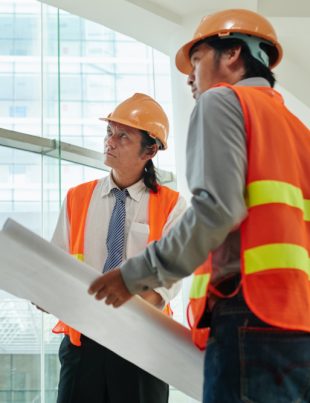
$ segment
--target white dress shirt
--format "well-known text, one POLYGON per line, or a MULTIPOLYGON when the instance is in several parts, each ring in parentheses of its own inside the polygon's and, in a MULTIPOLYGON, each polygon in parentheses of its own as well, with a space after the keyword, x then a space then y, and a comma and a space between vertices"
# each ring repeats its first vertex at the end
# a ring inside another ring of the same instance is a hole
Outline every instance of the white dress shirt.
MULTIPOLYGON (((98 272, 102 272, 107 256, 107 252, 106 241, 110 219, 116 199, 110 191, 117 186, 113 181, 112 176, 110 175, 99 180, 93 192, 87 214, 85 226, 84 253, 84 262, 95 268, 98 272)), ((143 251, 147 244, 149 233, 148 210, 148 206, 150 194, 142 179, 133 185, 127 188, 129 195, 126 199, 125 243, 123 255, 123 261, 143 251)), ((69 235, 70 225, 67 214, 67 204, 65 199, 62 206, 54 234, 52 238, 52 242, 68 252, 69 250, 69 235)), ((163 230, 163 235, 166 235, 171 228, 180 218, 183 214, 186 208, 186 203, 183 197, 179 196, 176 205, 170 214, 163 230)), ((162 287, 156 289, 166 303, 173 299, 179 291, 181 287, 181 282, 178 282, 169 289, 162 287)))

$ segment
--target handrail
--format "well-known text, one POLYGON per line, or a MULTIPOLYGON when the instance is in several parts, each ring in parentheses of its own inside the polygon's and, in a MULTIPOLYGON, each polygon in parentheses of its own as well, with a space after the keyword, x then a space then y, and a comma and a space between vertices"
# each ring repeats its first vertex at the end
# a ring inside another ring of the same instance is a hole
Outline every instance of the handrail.
MULTIPOLYGON (((7 147, 40 154, 94 168, 109 172, 110 168, 103 163, 102 153, 86 148, 69 143, 34 135, 24 133, 2 128, 0 128, 0 145, 7 147)), ((157 169, 160 180, 162 184, 175 183, 175 178, 173 173, 165 170, 157 169)))

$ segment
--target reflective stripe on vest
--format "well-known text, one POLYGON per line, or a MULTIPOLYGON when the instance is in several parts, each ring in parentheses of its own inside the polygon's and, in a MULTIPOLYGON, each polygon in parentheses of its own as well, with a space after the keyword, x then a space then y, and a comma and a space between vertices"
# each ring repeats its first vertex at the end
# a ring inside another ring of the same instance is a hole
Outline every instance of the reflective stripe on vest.
POLYGON ((84 255, 82 254, 72 254, 72 256, 76 258, 76 259, 80 261, 84 261, 84 255))
POLYGON ((298 208, 302 211, 305 221, 310 221, 310 200, 304 199, 302 194, 301 189, 288 183, 272 180, 261 180, 250 183, 247 188, 247 194, 252 196, 251 197, 247 196, 246 201, 248 207, 253 207, 259 205, 274 203, 279 203, 286 204, 292 207, 298 208))
POLYGON ((297 269, 303 271, 310 278, 310 258, 306 249, 298 245, 281 243, 283 244, 272 244, 264 245, 249 249, 246 250, 244 254, 244 262, 245 274, 251 274, 261 272, 266 270, 287 269, 297 269))
POLYGON ((202 274, 197 274, 193 277, 193 281, 192 281, 190 293, 189 297, 193 299, 195 299, 205 297, 209 282, 210 278, 210 273, 204 273, 202 274))
POLYGON ((206 305, 207 297, 207 292, 211 275, 211 262, 212 258, 210 253, 209 257, 204 264, 200 265, 195 271, 193 276, 191 288, 189 298, 189 302, 187 308, 187 320, 191 330, 192 339, 194 343, 200 350, 204 350, 206 346, 209 334, 209 328, 205 327, 199 327, 199 323, 204 313, 206 305))
MULTIPOLYGON (((95 187, 98 181, 97 180, 82 184, 69 190, 67 197, 67 209, 70 225, 70 253, 79 260, 84 261, 84 233, 85 225, 89 204, 95 187)), ((164 226, 171 212, 175 206, 179 197, 179 193, 164 186, 158 186, 158 193, 150 191, 149 204, 149 224, 150 232, 148 242, 151 242, 160 239, 164 226)), ((60 320, 52 330, 55 333, 63 333, 69 336, 72 343, 77 346, 81 346, 80 337, 80 333, 67 325, 60 320)), ((164 307, 163 312, 171 317, 172 311, 169 304, 164 307)))

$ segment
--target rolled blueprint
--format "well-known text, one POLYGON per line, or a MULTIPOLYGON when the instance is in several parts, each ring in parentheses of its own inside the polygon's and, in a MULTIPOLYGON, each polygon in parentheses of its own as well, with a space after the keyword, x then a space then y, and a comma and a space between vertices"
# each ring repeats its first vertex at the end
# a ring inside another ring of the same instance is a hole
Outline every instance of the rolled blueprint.
POLYGON ((72 257, 58 247, 43 239, 11 219, 8 219, 0 233, 0 288, 20 298, 26 299, 54 315, 67 324, 131 362, 197 400, 201 400, 203 377, 203 354, 192 344, 190 331, 179 323, 168 317, 140 298, 135 297, 118 309, 113 308, 89 295, 87 291, 90 285, 98 276, 98 271, 72 257))

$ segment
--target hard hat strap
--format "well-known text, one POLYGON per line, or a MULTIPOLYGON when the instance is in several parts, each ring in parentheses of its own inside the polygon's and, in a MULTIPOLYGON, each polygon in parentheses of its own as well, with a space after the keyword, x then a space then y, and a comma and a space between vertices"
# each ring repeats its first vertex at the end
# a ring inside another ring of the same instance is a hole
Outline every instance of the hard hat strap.
POLYGON ((231 39, 235 38, 243 41, 248 45, 251 55, 260 62, 266 66, 269 67, 269 58, 268 54, 259 46, 263 43, 264 44, 272 45, 272 43, 261 38, 245 34, 242 34, 233 32, 229 34, 231 35, 224 36, 220 36, 220 40, 231 39))

